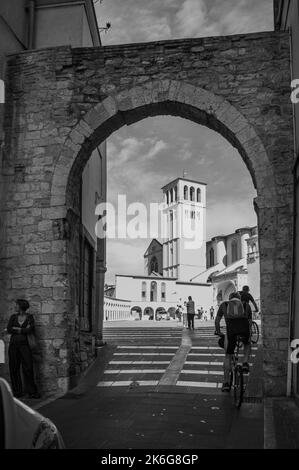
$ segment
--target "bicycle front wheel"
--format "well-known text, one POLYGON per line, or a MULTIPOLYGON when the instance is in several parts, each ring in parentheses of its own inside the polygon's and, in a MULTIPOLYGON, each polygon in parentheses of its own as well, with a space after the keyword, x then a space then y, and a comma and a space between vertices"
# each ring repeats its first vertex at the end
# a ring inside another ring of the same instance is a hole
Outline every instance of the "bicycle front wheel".
POLYGON ((259 339, 259 329, 258 325, 254 320, 251 325, 251 340, 252 344, 257 344, 259 339))
POLYGON ((239 409, 241 405, 243 400, 244 386, 243 371, 241 366, 237 365, 234 370, 234 401, 235 407, 239 409))

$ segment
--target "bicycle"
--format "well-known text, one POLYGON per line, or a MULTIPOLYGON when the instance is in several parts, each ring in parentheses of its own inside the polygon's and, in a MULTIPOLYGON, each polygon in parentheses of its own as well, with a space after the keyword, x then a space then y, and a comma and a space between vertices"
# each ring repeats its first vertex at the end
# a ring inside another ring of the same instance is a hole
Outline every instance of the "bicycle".
POLYGON ((237 342, 233 357, 232 358, 232 367, 230 373, 230 385, 232 389, 233 387, 234 393, 234 403, 236 408, 239 409, 243 401, 244 389, 244 381, 243 370, 242 365, 238 363, 239 357, 239 350, 243 344, 242 337, 238 336, 237 338, 237 342))
POLYGON ((259 339, 259 328, 258 324, 254 321, 252 321, 251 324, 251 343, 253 344, 257 344, 259 339))
MULTIPOLYGON (((234 352, 232 356, 232 363, 230 372, 229 381, 230 389, 234 388, 233 389, 234 393, 234 404, 237 409, 240 408, 243 401, 244 389, 244 380, 243 369, 241 364, 239 364, 239 353, 240 349, 243 344, 242 337, 237 335, 237 339, 236 346, 234 352)), ((224 337, 224 334, 219 334, 215 332, 215 335, 222 337, 224 337)))

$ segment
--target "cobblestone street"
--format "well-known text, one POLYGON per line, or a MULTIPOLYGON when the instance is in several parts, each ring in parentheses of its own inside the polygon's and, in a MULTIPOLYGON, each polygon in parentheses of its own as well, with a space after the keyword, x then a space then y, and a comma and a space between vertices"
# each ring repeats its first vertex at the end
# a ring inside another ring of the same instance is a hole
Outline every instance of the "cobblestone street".
MULTIPOLYGON (((245 400, 239 412, 234 408, 231 396, 222 393, 219 387, 222 383, 222 365, 223 353, 217 344, 212 324, 196 323, 195 333, 184 330, 174 322, 162 322, 156 326, 148 322, 122 322, 122 326, 108 326, 105 330, 105 338, 108 343, 103 349, 96 364, 78 387, 63 397, 38 409, 46 416, 52 419, 60 430, 68 448, 123 449, 190 449, 263 448, 263 404, 255 397, 245 400)), ((256 348, 252 358, 252 373, 255 366, 256 348)))

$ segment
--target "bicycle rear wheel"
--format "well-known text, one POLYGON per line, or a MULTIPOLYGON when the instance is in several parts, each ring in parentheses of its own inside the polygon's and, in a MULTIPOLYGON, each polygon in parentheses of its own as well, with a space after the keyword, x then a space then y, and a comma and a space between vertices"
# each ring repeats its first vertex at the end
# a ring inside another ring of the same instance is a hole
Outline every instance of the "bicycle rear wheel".
POLYGON ((242 403, 243 399, 244 388, 244 383, 242 367, 239 365, 237 365, 234 370, 234 403, 235 407, 239 409, 242 403))
POLYGON ((258 325, 254 320, 251 325, 251 340, 252 344, 257 344, 259 339, 259 329, 258 325))

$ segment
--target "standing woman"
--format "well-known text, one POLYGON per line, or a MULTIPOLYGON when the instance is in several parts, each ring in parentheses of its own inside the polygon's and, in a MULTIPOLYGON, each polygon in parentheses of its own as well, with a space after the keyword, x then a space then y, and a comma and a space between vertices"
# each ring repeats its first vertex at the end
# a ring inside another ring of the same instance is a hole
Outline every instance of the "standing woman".
POLYGON ((14 396, 18 398, 23 397, 25 388, 30 398, 39 398, 40 396, 37 389, 34 378, 32 353, 28 341, 28 334, 34 333, 34 319, 32 315, 27 312, 29 305, 28 301, 23 299, 18 299, 16 302, 16 313, 10 317, 7 327, 7 333, 11 335, 8 352, 10 373, 12 389, 14 396), (21 366, 25 383, 23 390, 20 370, 21 366))

